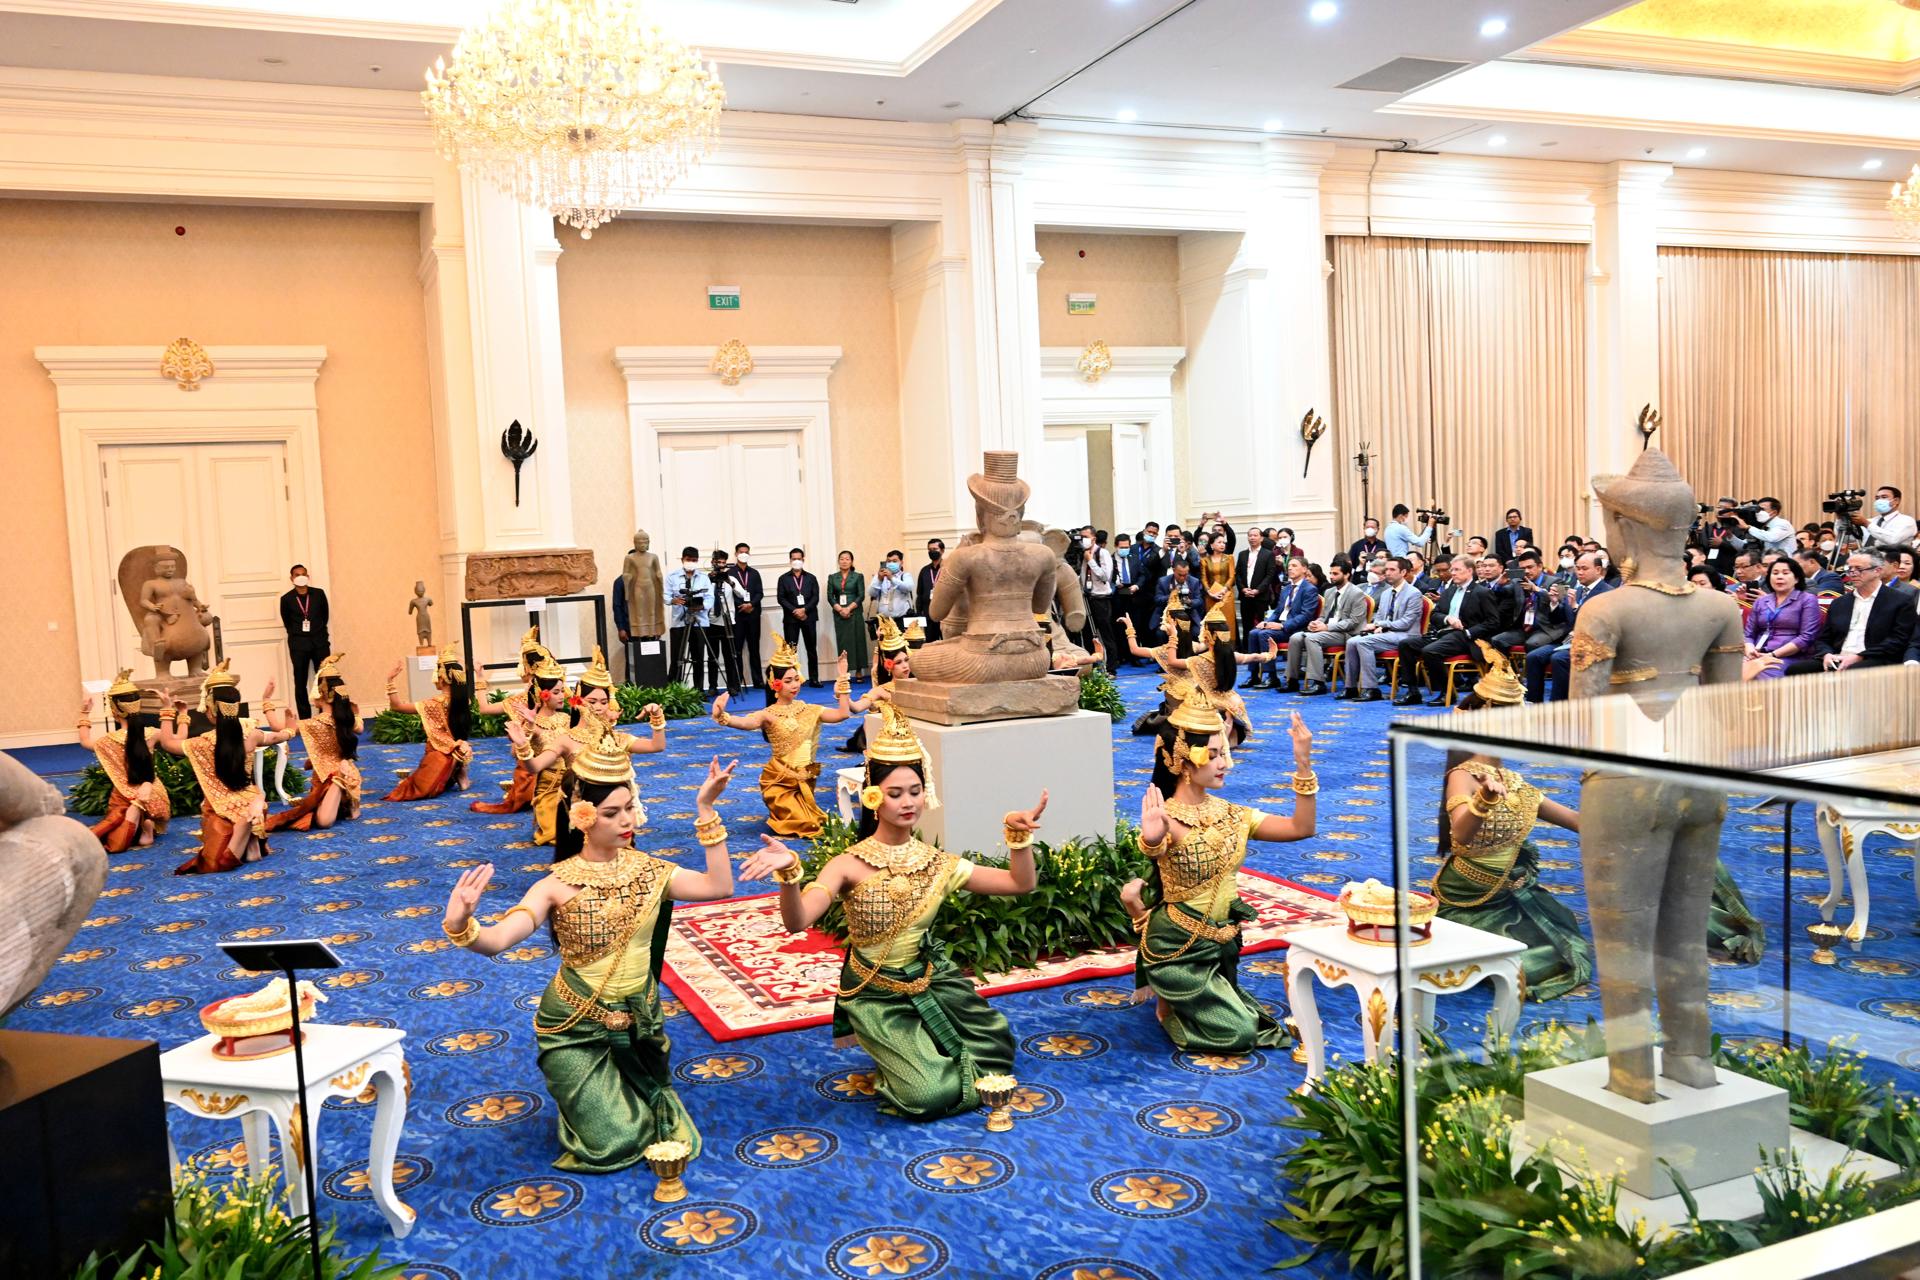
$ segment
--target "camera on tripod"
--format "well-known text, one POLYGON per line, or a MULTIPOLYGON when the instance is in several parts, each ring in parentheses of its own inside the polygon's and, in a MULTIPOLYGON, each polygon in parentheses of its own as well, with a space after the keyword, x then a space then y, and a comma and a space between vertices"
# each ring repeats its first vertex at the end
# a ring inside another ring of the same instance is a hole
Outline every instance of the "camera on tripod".
POLYGON ((1868 491, 1858 489, 1848 489, 1830 493, 1822 504, 1821 509, 1824 513, 1850 519, 1862 509, 1868 491))
POLYGON ((1418 509, 1417 514, 1421 517, 1437 525, 1444 525, 1450 523, 1450 518, 1445 509, 1437 506, 1433 508, 1424 508, 1418 509))
POLYGON ((1719 517, 1719 523, 1729 528, 1737 527, 1743 522, 1748 525, 1765 525, 1769 519, 1762 511, 1759 505, 1759 500, 1750 500, 1734 507, 1732 511, 1719 517))

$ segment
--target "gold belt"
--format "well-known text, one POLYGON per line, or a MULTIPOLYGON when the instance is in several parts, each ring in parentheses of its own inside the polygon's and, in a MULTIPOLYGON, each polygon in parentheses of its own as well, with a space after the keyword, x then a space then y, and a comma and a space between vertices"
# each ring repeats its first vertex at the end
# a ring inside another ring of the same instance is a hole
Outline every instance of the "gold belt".
POLYGON ((923 993, 929 987, 933 971, 933 961, 927 959, 922 977, 911 981, 902 981, 886 977, 877 967, 867 965, 849 940, 847 955, 849 965, 861 980, 861 989, 870 984, 890 993, 911 995, 923 993))
POLYGON ((1242 927, 1239 923, 1217 923, 1191 915, 1184 911, 1174 909, 1174 904, 1169 904, 1165 913, 1170 921, 1191 935, 1215 942, 1227 942, 1240 935, 1242 927))
MULTIPOLYGON (((567 1004, 584 1017, 600 1024, 609 1030, 617 1031, 626 1030, 633 1025, 633 1017, 623 1010, 610 1009, 591 998, 579 994, 562 978, 557 978, 553 984, 553 990, 567 1004)), ((536 1014, 535 1023, 536 1031, 546 1030, 550 1031, 556 1028, 542 1028, 536 1014)))

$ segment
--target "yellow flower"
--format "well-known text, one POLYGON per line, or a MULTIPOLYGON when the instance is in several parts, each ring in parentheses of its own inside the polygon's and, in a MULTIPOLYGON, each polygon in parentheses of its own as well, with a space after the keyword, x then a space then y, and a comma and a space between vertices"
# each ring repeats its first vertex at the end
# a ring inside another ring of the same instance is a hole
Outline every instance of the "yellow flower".
POLYGON ((1124 992, 1100 989, 1094 989, 1082 993, 1078 1003, 1086 1006, 1099 1007, 1121 1007, 1130 1003, 1130 999, 1124 992))
POLYGON ((864 1247, 858 1248, 848 1262, 848 1266, 865 1268, 867 1276, 878 1276, 882 1274, 903 1275, 925 1260, 926 1247, 903 1234, 889 1237, 875 1235, 867 1238, 864 1247))
POLYGON ((566 1192, 549 1184, 542 1184, 537 1187, 525 1185, 497 1197, 490 1207, 492 1211, 506 1217, 520 1216, 531 1219, 556 1206, 566 1197, 566 1192))
POLYGON ((662 1233, 671 1242, 684 1246, 690 1243, 709 1245, 724 1237, 736 1233, 737 1219, 719 1210, 687 1210, 680 1217, 664 1225, 662 1233))
POLYGON ((363 970, 348 970, 323 979, 323 984, 334 988, 352 988, 372 982, 375 976, 370 972, 363 970))
POLYGON ((77 990, 67 990, 42 995, 35 998, 33 1004, 39 1008, 56 1008, 83 1001, 90 998, 88 992, 77 990))
POLYGON ((1212 1054, 1197 1054, 1190 1057, 1193 1065, 1209 1070, 1236 1071, 1248 1064, 1250 1058, 1244 1055, 1212 1054))
POLYGON ((479 1101, 467 1105, 463 1113, 468 1120, 498 1121, 511 1118, 526 1108, 526 1102, 521 1098, 489 1096, 479 1101))
POLYGON ((259 926, 235 931, 234 938, 241 940, 247 940, 256 939, 273 935, 275 931, 274 926, 259 926))
POLYGON ((1164 1109, 1155 1116, 1156 1123, 1161 1127, 1184 1133, 1209 1133, 1223 1122, 1219 1112, 1196 1106, 1171 1106, 1164 1109))
POLYGON ((417 906, 399 909, 392 913, 394 918, 405 919, 417 918, 443 910, 435 906, 417 906))
POLYGON ((237 1141, 228 1146, 216 1149, 200 1159, 210 1168, 240 1168, 247 1164, 247 1151, 245 1141, 237 1141))
POLYGON ((497 1033, 485 1031, 469 1031, 443 1037, 436 1042, 439 1047, 450 1052, 469 1052, 488 1047, 496 1043, 499 1038, 497 1033))
POLYGON ((755 1151, 756 1155, 774 1164, 781 1160, 800 1161, 818 1151, 822 1145, 821 1140, 806 1134, 776 1134, 761 1142, 755 1151))
POLYGON ((65 953, 60 956, 57 962, 63 964, 72 964, 85 963, 105 956, 108 952, 102 948, 88 948, 65 953))
POLYGON ((1155 1174, 1145 1178, 1129 1176, 1119 1183, 1111 1184, 1108 1189, 1118 1203, 1138 1205, 1171 1211, 1181 1201, 1190 1198, 1182 1183, 1155 1174))
POLYGON ((310 883, 318 885, 327 885, 344 882, 352 878, 342 873, 312 879, 310 883))
POLYGON ((354 904, 348 901, 333 901, 317 904, 310 909, 317 913, 331 913, 351 908, 354 904))
POLYGON ((1079 1056, 1094 1047, 1094 1041, 1083 1036, 1071 1034, 1047 1036, 1035 1046, 1039 1052, 1059 1056, 1079 1056))
POLYGON ((730 1057, 711 1057, 691 1068, 694 1075, 712 1079, 727 1079, 751 1070, 751 1064, 744 1058, 730 1057))
POLYGON ((1023 1086, 1017 1089, 1010 1099, 1008 1105, 1011 1110, 1025 1114, 1043 1108, 1048 1102, 1047 1094, 1037 1089, 1023 1086))
POLYGON ((163 897, 162 901, 168 903, 177 903, 195 900, 207 896, 205 891, 194 891, 174 894, 163 897))
MULTIPOLYGON (((343 1189, 356 1192, 369 1192, 372 1186, 372 1182, 370 1170, 363 1169, 350 1172, 342 1181, 343 1189)), ((414 1177, 418 1170, 416 1166, 406 1160, 396 1160, 392 1166, 392 1181, 397 1186, 404 1183, 414 1177)))
POLYGON ((949 1187, 959 1184, 976 1187, 983 1179, 991 1176, 997 1169, 995 1162, 970 1154, 959 1156, 943 1155, 934 1162, 924 1165, 922 1171, 929 1180, 939 1181, 949 1187))
POLYGON ((430 998, 446 998, 466 994, 474 989, 474 983, 464 980, 447 980, 421 988, 421 995, 430 998))
POLYGON ((404 878, 385 882, 382 887, 387 889, 408 888, 422 884, 423 880, 416 878, 404 878))
POLYGON ((834 1091, 853 1096, 869 1097, 875 1094, 875 1073, 855 1071, 833 1081, 834 1091))
POLYGON ((598 807, 588 800, 576 800, 569 808, 568 813, 569 821, 575 831, 585 832, 591 828, 598 819, 598 807))
POLYGON ((160 998, 147 1001, 141 1004, 131 1006, 125 1011, 129 1016, 138 1017, 158 1016, 174 1012, 185 1006, 185 1001, 177 998, 160 998))

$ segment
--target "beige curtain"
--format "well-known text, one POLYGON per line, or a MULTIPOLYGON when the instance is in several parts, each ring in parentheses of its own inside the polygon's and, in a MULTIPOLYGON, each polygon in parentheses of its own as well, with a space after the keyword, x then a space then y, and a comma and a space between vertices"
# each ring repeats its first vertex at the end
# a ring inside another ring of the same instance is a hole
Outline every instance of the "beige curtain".
POLYGON ((1383 517, 1394 503, 1445 506, 1462 534, 1492 534, 1508 505, 1519 507, 1538 537, 1549 542, 1582 527, 1580 493, 1585 448, 1585 248, 1580 245, 1334 237, 1332 305, 1336 437, 1342 450, 1340 501, 1343 531, 1357 536, 1361 510, 1359 477, 1350 461, 1364 439, 1375 456, 1370 493, 1371 513, 1383 517))
POLYGON ((1920 258, 1679 248, 1661 249, 1661 390, 1668 449, 1703 498, 1779 496, 1795 525, 1820 518, 1820 503, 1831 490, 1895 484, 1911 496, 1920 485, 1920 370, 1920 258))

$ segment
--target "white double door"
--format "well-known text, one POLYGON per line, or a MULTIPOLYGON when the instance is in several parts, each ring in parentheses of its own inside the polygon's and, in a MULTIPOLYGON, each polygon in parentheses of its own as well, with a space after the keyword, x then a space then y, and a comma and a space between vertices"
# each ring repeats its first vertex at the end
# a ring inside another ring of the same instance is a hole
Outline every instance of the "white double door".
POLYGON ((1117 422, 1110 424, 1048 424, 1045 428, 1041 477, 1035 484, 1029 511, 1034 518, 1054 527, 1075 528, 1088 523, 1117 532, 1135 532, 1149 519, 1169 519, 1171 514, 1148 511, 1149 482, 1146 431, 1140 423, 1117 422))
POLYGON ((100 448, 107 537, 115 659, 119 667, 132 668, 137 679, 153 675, 151 659, 141 653, 139 632, 113 578, 121 557, 138 545, 165 544, 179 548, 187 560, 181 571, 204 604, 219 618, 224 649, 248 702, 257 702, 266 679, 278 680, 281 697, 290 701, 286 636, 278 615, 278 599, 288 588, 287 570, 298 554, 293 548, 286 449, 281 441, 204 444, 112 445, 100 448))

